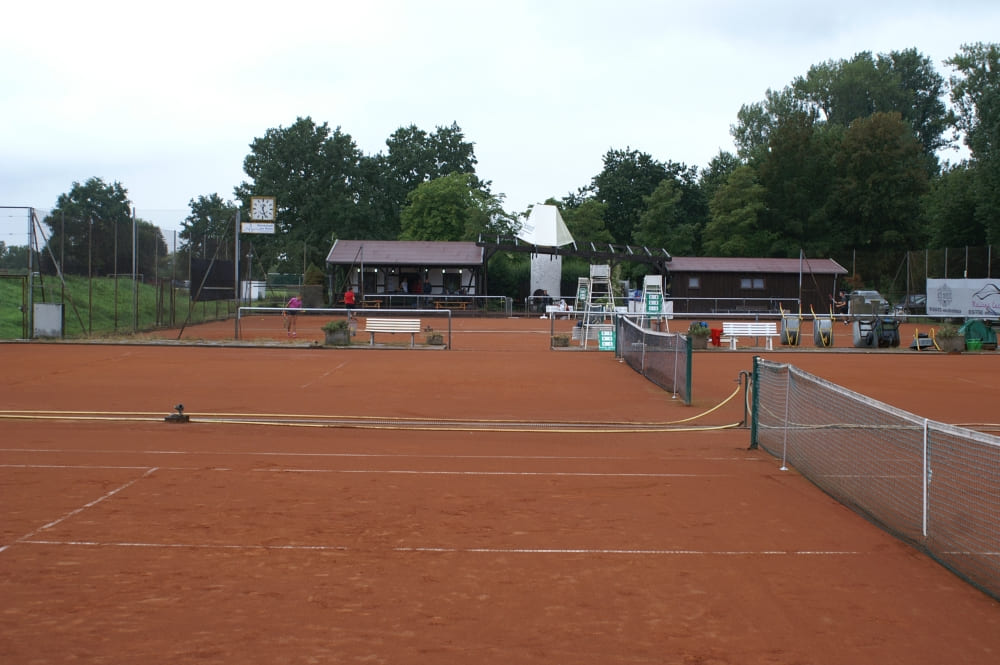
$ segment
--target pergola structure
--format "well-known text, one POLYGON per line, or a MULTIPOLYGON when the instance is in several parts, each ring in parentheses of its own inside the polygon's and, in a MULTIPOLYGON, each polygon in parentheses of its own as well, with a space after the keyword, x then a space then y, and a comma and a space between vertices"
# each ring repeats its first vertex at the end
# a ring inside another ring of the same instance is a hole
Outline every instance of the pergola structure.
POLYGON ((586 243, 573 242, 562 246, 542 246, 528 243, 517 238, 498 238, 494 240, 486 239, 481 236, 476 244, 484 249, 484 262, 488 261, 496 252, 503 251, 578 257, 587 259, 592 263, 606 263, 612 265, 623 262, 635 262, 653 266, 657 273, 665 277, 669 275, 668 265, 673 257, 664 249, 652 249, 642 246, 586 243))

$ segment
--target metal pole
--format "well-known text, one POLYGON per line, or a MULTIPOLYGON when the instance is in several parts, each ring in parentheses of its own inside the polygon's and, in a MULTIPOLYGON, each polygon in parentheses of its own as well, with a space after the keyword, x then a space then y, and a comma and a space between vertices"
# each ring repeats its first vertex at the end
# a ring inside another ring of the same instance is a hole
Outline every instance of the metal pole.
MULTIPOLYGON (((65 252, 65 211, 61 211, 60 218, 60 264, 64 270, 65 268, 65 260, 64 256, 65 252)), ((65 295, 65 280, 61 280, 61 287, 60 302, 65 304, 66 300, 65 295)))
POLYGON ((88 321, 87 336, 92 336, 93 302, 93 283, 92 260, 92 253, 93 217, 89 216, 87 221, 88 225, 88 321))
POLYGON ((138 242, 137 225, 135 208, 133 206, 132 211, 132 269, 133 291, 133 303, 132 334, 136 333, 138 328, 138 287, 137 282, 138 274, 137 270, 138 266, 138 242))
POLYGON ((28 310, 27 315, 28 326, 27 335, 29 339, 34 337, 33 318, 33 295, 34 251, 36 247, 35 224, 35 213, 34 208, 29 208, 28 221, 29 228, 28 231, 29 240, 28 263, 28 297, 27 306, 28 310))
POLYGON ((240 211, 238 208, 236 211, 234 230, 235 237, 234 246, 234 275, 235 283, 237 308, 236 315, 234 319, 234 338, 239 340, 239 308, 241 304, 241 300, 239 290, 239 268, 240 246, 240 234, 241 216, 240 211))
POLYGON ((114 236, 113 249, 114 253, 113 266, 114 277, 113 282, 114 304, 113 310, 114 314, 114 330, 116 334, 118 330, 118 240, 118 229, 119 225, 117 215, 114 218, 114 236))

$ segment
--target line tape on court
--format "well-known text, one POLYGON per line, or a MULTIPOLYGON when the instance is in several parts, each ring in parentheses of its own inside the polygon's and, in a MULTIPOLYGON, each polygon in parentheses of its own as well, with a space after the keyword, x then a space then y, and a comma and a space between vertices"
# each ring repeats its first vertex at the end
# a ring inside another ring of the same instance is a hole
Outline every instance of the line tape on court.
POLYGON ((675 556, 855 556, 878 553, 844 550, 733 550, 578 548, 528 548, 480 547, 472 548, 450 547, 410 547, 400 546, 387 548, 383 550, 335 545, 214 544, 129 542, 64 541, 32 539, 17 541, 18 545, 81 547, 186 549, 194 550, 307 551, 367 552, 380 551, 399 553, 431 554, 444 553, 475 554, 610 555, 675 556))
MULTIPOLYGON (((653 433, 711 431, 742 427, 741 423, 682 427, 681 425, 715 410, 718 406, 702 414, 678 421, 656 422, 629 422, 621 421, 599 422, 522 421, 491 419, 437 419, 416 417, 398 418, 375 416, 347 416, 304 414, 246 414, 230 413, 186 414, 191 417, 189 423, 270 426, 281 427, 352 428, 365 429, 445 431, 540 432, 557 433, 653 433)), ((21 411, 5 410, 0 412, 0 419, 123 422, 160 422, 164 416, 147 412, 103 412, 28 410, 21 411)))

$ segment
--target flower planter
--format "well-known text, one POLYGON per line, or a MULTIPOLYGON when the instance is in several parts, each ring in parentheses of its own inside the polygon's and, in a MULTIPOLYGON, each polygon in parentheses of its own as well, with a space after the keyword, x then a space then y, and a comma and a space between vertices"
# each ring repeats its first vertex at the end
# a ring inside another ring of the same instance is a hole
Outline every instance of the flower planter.
POLYGON ((708 336, 702 335, 690 335, 689 337, 692 349, 696 349, 699 350, 703 349, 707 349, 708 343, 708 336))
POLYGON ((330 346, 345 346, 350 344, 350 332, 347 328, 342 330, 328 331, 324 331, 325 339, 325 345, 330 346))
POLYGON ((938 336, 936 340, 939 347, 943 352, 951 352, 960 353, 966 349, 966 342, 965 338, 961 336, 949 337, 942 337, 938 336))

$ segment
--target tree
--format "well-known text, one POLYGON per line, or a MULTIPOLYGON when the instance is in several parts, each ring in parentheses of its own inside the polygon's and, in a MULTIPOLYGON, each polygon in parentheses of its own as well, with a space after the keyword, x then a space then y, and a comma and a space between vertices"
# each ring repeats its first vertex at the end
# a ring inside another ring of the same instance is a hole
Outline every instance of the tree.
POLYGON ((235 216, 238 205, 224 200, 216 193, 206 196, 200 196, 189 201, 190 214, 183 221, 180 236, 191 255, 204 258, 215 256, 217 246, 224 250, 217 258, 232 259, 232 255, 229 250, 233 244, 235 216))
POLYGON ((613 243, 613 237, 606 227, 604 221, 607 205, 593 198, 582 199, 575 207, 564 207, 553 200, 549 200, 545 203, 559 206, 561 215, 569 231, 578 245, 591 243, 605 245, 613 243))
POLYGON ((947 169, 930 183, 930 189, 923 199, 923 216, 930 231, 930 246, 936 248, 983 245, 987 236, 983 222, 977 216, 978 198, 976 192, 976 172, 965 163, 947 169))
POLYGON ((737 148, 737 155, 745 163, 758 164, 765 159, 772 134, 781 122, 793 116, 804 114, 815 119, 816 111, 808 108, 794 96, 791 87, 777 92, 768 89, 765 94, 765 101, 742 106, 737 115, 739 121, 730 127, 730 133, 737 148))
POLYGON ((661 181, 669 175, 667 167, 647 154, 626 148, 625 150, 609 150, 603 158, 604 164, 603 171, 592 179, 596 199, 606 205, 605 223, 616 243, 627 244, 631 240, 634 227, 638 224, 640 216, 644 208, 644 198, 652 194, 661 181))
POLYGON ((29 265, 29 245, 15 246, 7 246, 5 242, 0 242, 0 269, 16 271, 23 271, 28 269, 29 265))
POLYGON ((678 182, 670 178, 663 179, 653 193, 644 199, 645 210, 641 213, 639 222, 633 232, 633 241, 638 245, 655 248, 667 248, 672 254, 683 255, 695 255, 698 242, 698 225, 687 219, 681 205, 683 193, 678 182))
POLYGON ((1000 45, 978 43, 963 46, 961 52, 945 62, 957 71, 950 79, 951 98, 957 109, 957 127, 964 132, 964 140, 971 153, 969 167, 973 172, 976 203, 975 219, 987 230, 986 242, 995 243, 1000 239, 1000 45))
MULTIPOLYGON (((474 152, 474 144, 465 140, 463 132, 456 122, 448 127, 437 127, 434 132, 429 133, 413 125, 398 128, 386 141, 388 153, 372 158, 376 168, 379 172, 383 198, 379 205, 386 218, 385 222, 392 228, 399 228, 400 214, 409 194, 419 185, 453 173, 474 174, 477 162, 474 152)), ((475 186, 488 192, 488 183, 480 183, 477 178, 475 186)))
POLYGON ((761 225, 757 240, 772 239, 770 246, 759 248, 763 256, 786 257, 798 256, 802 249, 813 255, 828 255, 830 239, 837 231, 830 226, 826 208, 833 176, 832 161, 842 130, 836 127, 818 125, 812 112, 799 112, 782 118, 770 136, 767 154, 759 166, 758 177, 766 192, 766 205, 760 216, 761 225))
POLYGON ((729 152, 720 150, 718 154, 710 160, 709 164, 701 173, 699 179, 699 187, 706 201, 711 201, 720 187, 724 186, 734 171, 744 163, 735 155, 729 152))
POLYGON ((835 159, 837 175, 831 199, 839 218, 843 220, 842 234, 852 247, 871 251, 870 262, 878 261, 869 268, 881 270, 880 276, 891 271, 889 254, 901 248, 923 245, 926 239, 920 223, 920 200, 928 189, 928 177, 920 144, 900 113, 879 113, 854 121, 847 130, 835 159))
POLYGON ((868 52, 857 53, 851 60, 830 61, 811 67, 806 76, 795 79, 791 87, 799 99, 818 108, 827 122, 846 128, 857 119, 866 118, 876 113, 898 112, 921 144, 929 174, 938 170, 936 152, 950 141, 944 134, 952 119, 943 102, 944 78, 934 70, 933 63, 914 48, 875 56, 868 52))
POLYGON ((236 191, 236 195, 246 206, 251 195, 268 195, 277 197, 278 210, 275 236, 259 236, 254 245, 264 263, 277 270, 300 271, 303 257, 306 263, 323 263, 334 238, 379 238, 379 226, 370 207, 357 205, 363 193, 370 193, 370 185, 364 178, 372 174, 362 169, 362 155, 351 137, 338 127, 332 131, 325 123, 317 126, 310 117, 299 118, 291 127, 271 129, 251 143, 251 152, 244 160, 244 170, 253 183, 244 182, 236 191))
POLYGON ((761 216, 766 207, 766 193, 764 187, 757 182, 755 170, 748 166, 740 166, 733 171, 728 181, 718 189, 709 204, 712 216, 703 233, 703 251, 710 256, 741 257, 767 256, 778 239, 778 233, 761 228, 761 216))
POLYGON ((444 241, 475 240, 481 235, 510 237, 516 233, 516 220, 502 210, 502 200, 477 187, 478 180, 474 174, 453 173, 417 186, 407 198, 407 205, 401 213, 401 240, 421 240, 444 241))
MULTIPOLYGON (((42 271, 51 273, 55 270, 52 260, 61 262, 62 271, 71 274, 109 275, 115 273, 131 273, 133 252, 132 243, 133 228, 131 206, 126 189, 118 181, 108 185, 99 177, 92 177, 82 184, 74 182, 70 191, 58 197, 56 205, 43 222, 49 227, 48 251, 41 252, 42 271)), ((156 272, 156 257, 166 255, 167 247, 159 229, 149 222, 137 219, 135 224, 138 251, 137 264, 138 272, 150 276, 156 272)))

